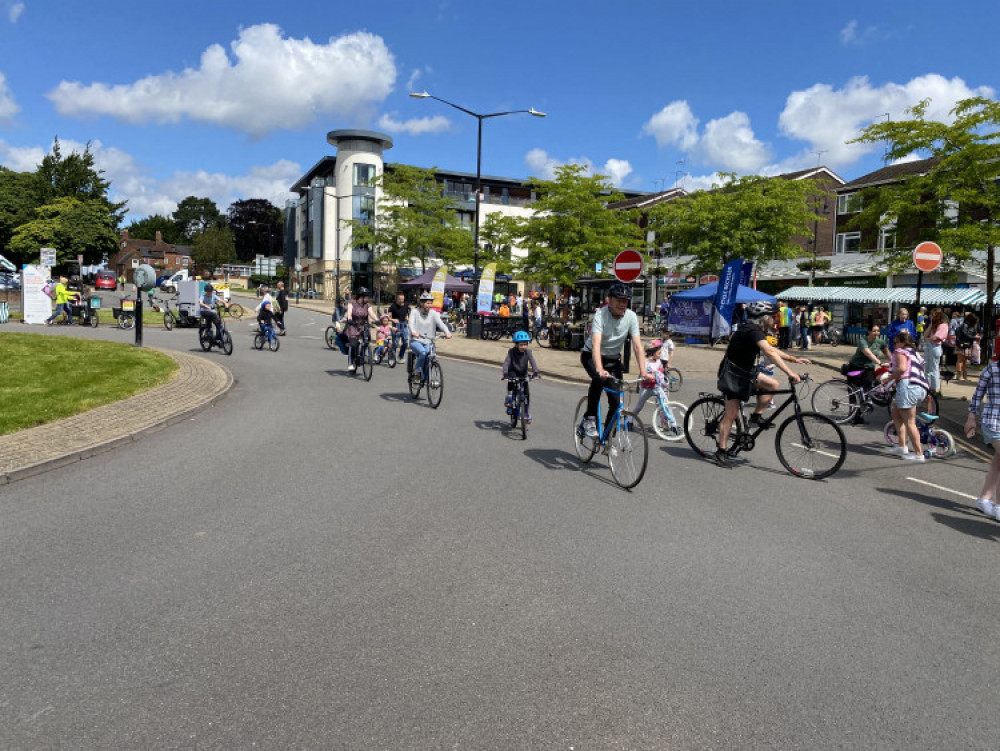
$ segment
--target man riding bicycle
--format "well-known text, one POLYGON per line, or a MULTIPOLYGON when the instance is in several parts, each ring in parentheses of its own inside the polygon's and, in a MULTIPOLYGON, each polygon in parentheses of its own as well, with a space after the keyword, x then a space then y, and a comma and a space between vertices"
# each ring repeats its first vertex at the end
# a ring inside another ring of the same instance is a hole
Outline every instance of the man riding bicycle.
POLYGON ((736 391, 720 387, 725 399, 725 413, 719 425, 717 450, 712 459, 722 467, 729 467, 729 458, 726 448, 731 430, 739 412, 742 402, 748 400, 755 389, 758 393, 756 407, 750 419, 750 425, 761 425, 763 412, 773 399, 773 394, 760 392, 776 391, 779 386, 776 378, 757 372, 756 363, 758 356, 762 354, 787 375, 790 382, 795 385, 801 381, 800 376, 785 365, 785 361, 808 365, 809 360, 792 355, 777 348, 768 342, 767 333, 773 329, 776 306, 769 302, 759 301, 747 305, 748 322, 741 325, 732 336, 720 368, 720 383, 723 378, 723 369, 728 368, 730 376, 740 383, 736 391))
POLYGON ((427 291, 419 296, 418 307, 409 312, 408 326, 410 337, 409 345, 416 358, 413 372, 410 377, 417 380, 422 378, 424 365, 430 349, 430 343, 438 330, 444 332, 447 339, 452 337, 449 329, 437 311, 432 309, 433 295, 427 291))
MULTIPOLYGON (((626 341, 630 341, 640 373, 646 373, 646 361, 636 314, 629 307, 632 295, 631 290, 625 283, 615 283, 608 291, 607 304, 595 313, 591 327, 591 332, 581 353, 581 363, 591 378, 587 407, 580 428, 587 437, 598 438, 596 420, 601 394, 611 378, 621 379, 623 375, 622 354, 626 341)), ((617 393, 608 393, 610 414, 614 413, 620 403, 617 393)))
POLYGON ((229 310, 229 303, 217 295, 212 284, 205 284, 203 295, 199 300, 199 305, 201 317, 207 321, 209 326, 214 324, 216 341, 222 342, 222 326, 221 319, 215 310, 216 306, 220 304, 229 310))

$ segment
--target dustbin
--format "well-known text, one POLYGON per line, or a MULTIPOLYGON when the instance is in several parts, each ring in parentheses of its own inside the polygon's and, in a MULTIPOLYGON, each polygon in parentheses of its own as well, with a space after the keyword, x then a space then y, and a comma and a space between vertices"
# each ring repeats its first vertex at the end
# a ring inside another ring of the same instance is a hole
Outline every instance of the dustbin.
POLYGON ((482 320, 480 316, 470 316, 467 322, 467 326, 466 330, 467 338, 473 338, 478 339, 481 337, 482 327, 482 320))

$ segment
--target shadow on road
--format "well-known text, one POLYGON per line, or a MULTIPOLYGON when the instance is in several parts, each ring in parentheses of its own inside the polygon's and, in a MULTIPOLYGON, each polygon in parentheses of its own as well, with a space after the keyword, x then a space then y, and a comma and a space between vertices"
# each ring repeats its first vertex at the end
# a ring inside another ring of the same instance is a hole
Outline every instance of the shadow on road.
POLYGON ((931 516, 935 521, 956 531, 985 540, 1000 540, 1000 523, 980 513, 966 502, 954 501, 929 495, 915 491, 889 487, 881 487, 874 490, 918 502, 960 516, 955 516, 939 512, 932 512, 931 516))
POLYGON ((584 464, 574 455, 559 449, 539 449, 525 449, 524 454, 547 469, 556 470, 564 470, 583 473, 598 480, 611 487, 621 489, 610 475, 610 470, 605 461, 600 461, 600 457, 596 455, 590 463, 584 464))

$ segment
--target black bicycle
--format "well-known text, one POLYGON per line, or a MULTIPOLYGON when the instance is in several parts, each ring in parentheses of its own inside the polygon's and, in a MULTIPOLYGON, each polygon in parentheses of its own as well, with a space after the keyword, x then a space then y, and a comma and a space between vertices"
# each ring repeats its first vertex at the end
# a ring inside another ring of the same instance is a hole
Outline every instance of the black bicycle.
MULTIPOLYGON (((779 460, 788 472, 797 477, 816 480, 828 477, 837 472, 845 461, 847 448, 846 440, 840 426, 827 416, 814 412, 802 411, 795 385, 789 388, 760 393, 789 394, 788 398, 756 427, 751 425, 745 411, 741 408, 733 425, 726 449, 729 456, 733 457, 744 451, 751 451, 755 446, 757 437, 764 431, 772 427, 780 414, 791 404, 794 413, 778 426, 775 438, 775 449, 779 460)), ((726 400, 722 395, 702 393, 699 398, 689 406, 684 422, 685 434, 689 443, 696 453, 705 458, 713 457, 718 447, 719 427, 725 412, 726 400)))
POLYGON ((204 317, 201 320, 199 330, 199 341, 203 350, 207 352, 211 350, 213 346, 219 347, 227 356, 232 354, 233 348, 232 337, 220 319, 220 325, 221 337, 216 337, 213 323, 204 317))
POLYGON ((528 398, 525 387, 529 381, 534 380, 541 376, 527 376, 502 379, 513 384, 513 389, 507 393, 510 400, 509 412, 511 428, 516 429, 519 423, 521 427, 522 440, 527 440, 527 427, 530 419, 528 398))
POLYGON ((443 372, 437 357, 434 341, 438 336, 433 339, 424 339, 429 345, 429 350, 421 373, 415 373, 415 355, 411 348, 407 353, 407 377, 410 394, 414 399, 419 398, 420 392, 426 385, 428 402, 435 409, 439 407, 443 394, 443 372))
POLYGON ((354 371, 348 371, 355 375, 359 369, 360 370, 366 382, 371 380, 374 367, 373 348, 371 342, 371 333, 370 335, 371 323, 362 326, 361 336, 358 341, 358 350, 356 353, 349 348, 349 358, 353 356, 354 371))

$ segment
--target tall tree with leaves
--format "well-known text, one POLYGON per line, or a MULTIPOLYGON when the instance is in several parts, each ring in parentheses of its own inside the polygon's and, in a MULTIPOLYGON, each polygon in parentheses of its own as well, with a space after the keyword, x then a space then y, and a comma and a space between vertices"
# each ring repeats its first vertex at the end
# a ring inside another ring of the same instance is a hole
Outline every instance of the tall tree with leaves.
POLYGON ((754 262, 795 258, 802 254, 802 248, 793 242, 794 238, 811 235, 810 228, 818 219, 815 204, 824 191, 812 181, 754 176, 738 176, 732 173, 722 173, 722 184, 659 204, 649 211, 649 229, 655 232, 658 244, 672 243, 674 250, 695 257, 686 267, 692 273, 718 273, 727 262, 738 258, 754 262))
POLYGON ((515 264, 512 252, 518 240, 519 224, 514 217, 504 215, 498 212, 486 214, 481 223, 480 230, 480 250, 478 259, 480 269, 491 263, 497 263, 497 272, 508 274, 512 272, 515 264))
POLYGON ((170 217, 154 214, 133 222, 126 228, 131 238, 155 241, 157 232, 160 232, 163 242, 171 244, 183 244, 185 240, 176 224, 170 217))
POLYGON ((101 201, 82 201, 75 198, 61 197, 36 209, 36 216, 32 221, 22 224, 14 231, 10 246, 14 253, 25 261, 37 259, 40 247, 55 247, 57 254, 57 265, 76 259, 77 255, 83 254, 85 264, 95 264, 101 261, 104 255, 113 253, 117 247, 118 236, 110 215, 101 201))
POLYGON ((266 199, 248 199, 236 201, 227 209, 228 225, 235 238, 237 256, 240 261, 247 262, 253 261, 258 254, 266 256, 282 255, 282 230, 281 211, 266 199))
POLYGON ((237 260, 233 235, 229 228, 224 226, 212 226, 197 235, 194 240, 191 251, 193 265, 206 277, 212 278, 216 269, 221 268, 223 264, 232 263, 237 260))
POLYGON ((222 227, 226 224, 225 219, 219 211, 216 205, 210 198, 202 197, 188 196, 178 203, 177 209, 173 213, 172 217, 183 238, 190 242, 200 233, 210 228, 222 227))
POLYGON ((929 159, 926 170, 907 177, 900 183, 865 192, 861 197, 862 209, 858 222, 896 223, 897 247, 883 253, 892 271, 911 267, 912 247, 921 240, 933 240, 940 244, 944 253, 943 267, 947 270, 964 267, 973 261, 973 250, 984 251, 987 294, 984 328, 990 333, 995 290, 994 268, 997 248, 1000 244, 1000 103, 979 96, 959 101, 951 111, 953 121, 949 123, 927 120, 928 99, 909 109, 910 119, 873 124, 864 129, 855 141, 865 143, 887 143, 887 160, 894 161, 915 155, 929 159))
POLYGON ((607 178, 601 175, 587 176, 585 166, 568 164, 556 168, 556 178, 550 181, 533 179, 527 184, 540 196, 533 206, 534 216, 517 221, 516 230, 520 245, 528 254, 518 262, 518 271, 524 278, 547 283, 555 279, 558 284, 573 284, 580 274, 594 269, 597 262, 608 266, 619 252, 628 247, 638 247, 642 236, 632 212, 611 210, 607 205, 625 197, 614 190, 607 178))
POLYGON ((28 172, 15 172, 0 166, 0 251, 12 256, 10 260, 20 263, 29 262, 31 258, 37 255, 37 249, 33 250, 30 257, 22 257, 9 248, 14 232, 18 227, 37 218, 35 209, 43 204, 41 185, 36 174, 28 172))
POLYGON ((471 233, 462 228, 454 208, 454 201, 442 194, 441 186, 434 177, 435 169, 391 163, 376 180, 382 194, 372 218, 346 220, 352 231, 352 241, 355 246, 369 245, 375 249, 378 262, 402 266, 418 264, 424 272, 433 259, 439 259, 446 264, 471 263, 473 257, 471 233))

